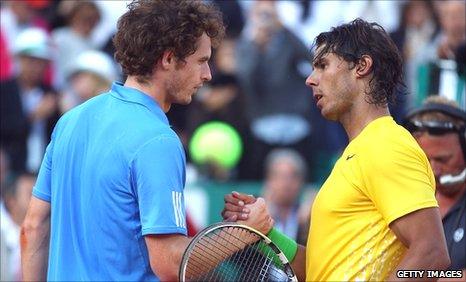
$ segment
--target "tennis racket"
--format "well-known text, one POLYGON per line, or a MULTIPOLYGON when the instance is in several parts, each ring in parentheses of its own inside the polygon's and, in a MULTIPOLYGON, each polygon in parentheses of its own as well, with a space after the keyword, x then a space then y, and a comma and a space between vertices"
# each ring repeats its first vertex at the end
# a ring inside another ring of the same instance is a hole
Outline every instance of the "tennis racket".
POLYGON ((276 245, 268 238, 257 230, 241 224, 221 222, 210 226, 199 232, 193 239, 185 251, 183 257, 179 272, 180 281, 298 281, 286 257, 276 245))

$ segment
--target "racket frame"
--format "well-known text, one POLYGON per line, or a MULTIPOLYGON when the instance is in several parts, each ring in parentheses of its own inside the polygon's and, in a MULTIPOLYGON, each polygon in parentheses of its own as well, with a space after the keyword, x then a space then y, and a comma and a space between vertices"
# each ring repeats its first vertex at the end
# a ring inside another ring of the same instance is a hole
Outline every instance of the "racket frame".
POLYGON ((284 271, 288 277, 288 281, 292 281, 294 282, 298 280, 288 260, 281 250, 266 236, 259 231, 249 226, 233 222, 220 222, 211 225, 202 230, 197 234, 193 238, 183 254, 182 260, 179 271, 179 279, 181 282, 185 282, 185 276, 187 267, 187 263, 190 257, 191 252, 195 247, 197 242, 207 234, 212 232, 218 229, 231 227, 236 228, 240 228, 245 229, 259 236, 263 241, 266 244, 273 250, 283 265, 284 271))

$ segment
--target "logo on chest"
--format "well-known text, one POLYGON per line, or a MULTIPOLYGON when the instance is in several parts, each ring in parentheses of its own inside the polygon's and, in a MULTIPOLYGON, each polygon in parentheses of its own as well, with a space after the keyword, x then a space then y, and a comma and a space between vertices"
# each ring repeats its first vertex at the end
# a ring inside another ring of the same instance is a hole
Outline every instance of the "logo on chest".
POLYGON ((459 228, 454 232, 453 239, 457 244, 463 237, 464 235, 464 230, 463 228, 459 228))
POLYGON ((351 154, 346 157, 346 161, 347 161, 354 157, 356 154, 351 154))

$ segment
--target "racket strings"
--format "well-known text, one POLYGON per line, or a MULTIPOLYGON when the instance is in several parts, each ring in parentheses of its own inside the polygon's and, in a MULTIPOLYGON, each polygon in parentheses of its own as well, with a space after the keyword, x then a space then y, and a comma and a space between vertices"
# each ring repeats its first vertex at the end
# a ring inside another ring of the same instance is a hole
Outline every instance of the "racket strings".
POLYGON ((237 250, 243 248, 246 242, 239 240, 244 244, 242 245, 235 244, 231 238, 227 238, 220 236, 215 236, 219 234, 213 234, 209 236, 204 238, 203 238, 197 243, 198 247, 193 249, 191 254, 192 258, 192 262, 202 262, 207 259, 215 264, 219 261, 233 254, 237 250), (229 248, 227 244, 233 245, 236 248, 229 248))
POLYGON ((280 280, 286 279, 286 273, 280 268, 274 265, 274 259, 275 253, 267 244, 260 240, 259 236, 239 228, 230 227, 225 229, 219 229, 200 239, 195 248, 192 249, 188 264, 186 271, 186 280, 193 281, 245 281, 250 280, 254 276, 257 281, 280 280))
MULTIPOLYGON (((195 273, 194 271, 194 276, 198 276, 200 268, 205 270, 206 266, 210 263, 214 262, 213 266, 220 261, 230 256, 248 244, 245 241, 240 239, 232 234, 234 232, 227 232, 226 233, 224 229, 222 232, 215 232, 203 238, 197 243, 198 247, 193 249, 191 255, 192 259, 191 263, 197 265, 195 273), (203 264, 211 257, 214 257, 214 260, 210 259, 207 263, 207 265, 203 264), (194 263, 195 260, 198 263, 194 263)), ((211 275, 215 275, 215 271, 212 271, 211 275)), ((188 275, 191 274, 192 271, 189 271, 188 275)), ((241 258, 237 258, 238 261, 241 258)), ((206 274, 204 278, 208 275, 206 274)))

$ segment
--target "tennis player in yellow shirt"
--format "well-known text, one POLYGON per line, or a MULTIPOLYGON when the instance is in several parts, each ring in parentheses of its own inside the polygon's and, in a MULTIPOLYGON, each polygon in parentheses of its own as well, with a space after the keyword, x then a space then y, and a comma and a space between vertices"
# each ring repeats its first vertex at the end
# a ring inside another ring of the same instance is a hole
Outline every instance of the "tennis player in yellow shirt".
MULTIPOLYGON (((437 202, 435 198, 435 179, 426 156, 409 132, 395 122, 390 115, 387 105, 393 98, 395 88, 402 82, 402 60, 397 48, 380 25, 358 19, 320 34, 316 39, 316 51, 312 62, 314 70, 305 82, 311 88, 318 107, 325 118, 342 124, 350 141, 317 195, 312 208, 310 230, 306 247, 299 245, 273 228, 267 234, 285 253, 300 280, 315 281, 363 281, 402 280, 416 277, 424 281, 429 279, 424 275, 403 270, 446 269, 450 263, 437 202)), ((225 208, 221 216, 231 221, 248 219, 248 204, 254 201, 254 197, 236 193, 225 195, 225 208)))

